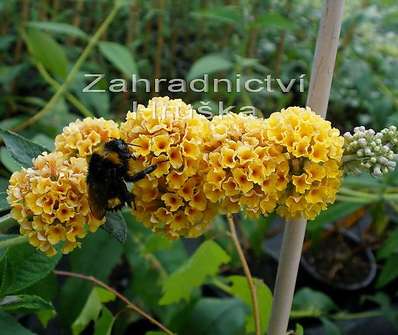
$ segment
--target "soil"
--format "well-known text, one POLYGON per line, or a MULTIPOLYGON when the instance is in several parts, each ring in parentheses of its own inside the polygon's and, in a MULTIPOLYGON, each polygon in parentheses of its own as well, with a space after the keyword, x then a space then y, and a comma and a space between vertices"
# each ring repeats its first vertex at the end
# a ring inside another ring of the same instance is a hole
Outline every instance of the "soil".
POLYGON ((362 245, 339 233, 336 233, 322 240, 318 246, 311 248, 303 254, 305 259, 324 280, 330 283, 337 283, 341 285, 350 285, 360 283, 367 278, 371 268, 365 249, 362 245))

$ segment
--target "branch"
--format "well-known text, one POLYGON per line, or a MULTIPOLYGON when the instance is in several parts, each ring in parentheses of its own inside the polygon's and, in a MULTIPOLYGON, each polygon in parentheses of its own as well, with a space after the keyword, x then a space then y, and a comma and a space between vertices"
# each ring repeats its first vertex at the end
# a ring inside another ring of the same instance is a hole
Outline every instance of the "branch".
POLYGON ((234 243, 242 265, 244 272, 245 276, 246 276, 251 296, 253 313, 253 317, 255 322, 256 335, 261 335, 260 320, 257 297, 255 284, 252 277, 249 267, 242 249, 236 232, 234 220, 232 214, 227 214, 227 218, 229 225, 231 236, 234 243))
POLYGON ((161 323, 148 314, 135 304, 129 300, 123 295, 108 285, 96 278, 92 276, 88 276, 83 274, 65 271, 60 271, 56 270, 53 272, 57 275, 62 276, 73 277, 89 281, 107 290, 112 293, 125 303, 126 303, 127 307, 133 310, 138 314, 152 323, 158 327, 164 332, 169 335, 175 335, 174 333, 161 323))

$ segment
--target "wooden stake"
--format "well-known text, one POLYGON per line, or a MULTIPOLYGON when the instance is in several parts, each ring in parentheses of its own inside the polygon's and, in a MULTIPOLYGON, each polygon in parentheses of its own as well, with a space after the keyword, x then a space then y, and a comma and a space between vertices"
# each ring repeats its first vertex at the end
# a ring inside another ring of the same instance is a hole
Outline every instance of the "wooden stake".
MULTIPOLYGON (((341 27, 344 0, 326 0, 326 2, 321 21, 316 46, 308 95, 307 104, 315 112, 324 117, 326 116, 338 44, 341 27)), ((287 331, 290 311, 292 304, 305 233, 306 225, 306 221, 303 217, 286 223, 280 255, 277 276, 274 291, 274 296, 271 317, 268 331, 268 335, 285 335, 287 331)))

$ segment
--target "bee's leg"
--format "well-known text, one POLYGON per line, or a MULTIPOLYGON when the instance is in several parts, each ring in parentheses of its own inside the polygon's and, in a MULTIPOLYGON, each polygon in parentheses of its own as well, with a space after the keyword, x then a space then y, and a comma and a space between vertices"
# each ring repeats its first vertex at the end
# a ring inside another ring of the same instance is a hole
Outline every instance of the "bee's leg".
POLYGON ((152 173, 157 167, 157 166, 155 163, 154 165, 150 165, 150 166, 141 171, 140 171, 132 176, 127 175, 124 179, 125 179, 126 182, 136 182, 142 179, 148 174, 152 173))

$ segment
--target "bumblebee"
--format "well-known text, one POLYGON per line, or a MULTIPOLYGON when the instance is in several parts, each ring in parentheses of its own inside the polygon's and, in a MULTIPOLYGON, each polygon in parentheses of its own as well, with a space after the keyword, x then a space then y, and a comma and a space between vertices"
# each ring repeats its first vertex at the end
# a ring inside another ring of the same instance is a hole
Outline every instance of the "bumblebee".
POLYGON ((87 178, 89 206, 94 217, 98 219, 102 219, 108 210, 119 210, 127 204, 129 206, 134 205, 134 197, 127 187, 126 182, 136 182, 142 179, 148 174, 154 171, 158 166, 152 165, 146 168, 132 176, 128 174, 128 160, 136 158, 129 152, 129 145, 121 139, 112 139, 101 146, 97 151, 93 153, 89 161, 87 178))

